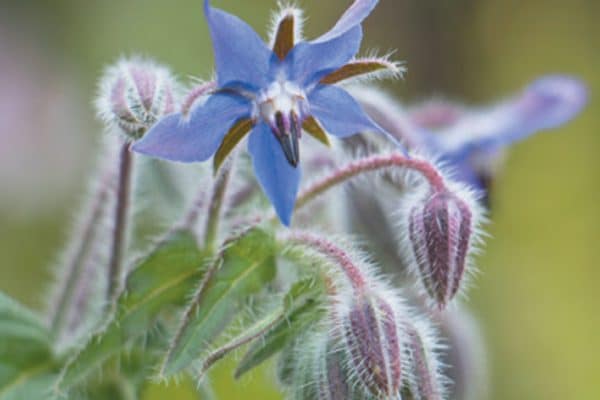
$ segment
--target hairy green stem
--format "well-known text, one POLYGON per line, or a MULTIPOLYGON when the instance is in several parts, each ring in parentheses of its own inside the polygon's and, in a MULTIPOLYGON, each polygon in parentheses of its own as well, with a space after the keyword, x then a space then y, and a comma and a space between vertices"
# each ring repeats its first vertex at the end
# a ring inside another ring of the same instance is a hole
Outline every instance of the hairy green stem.
POLYGON ((250 328, 248 332, 232 340, 228 343, 217 349, 208 355, 203 362, 199 374, 200 381, 212 366, 232 351, 260 337, 270 330, 284 319, 285 315, 283 311, 279 311, 274 316, 271 314, 267 316, 250 328))
POLYGON ((207 212, 207 217, 204 234, 205 246, 209 249, 213 249, 218 235, 223 205, 227 188, 233 167, 233 157, 230 157, 223 165, 220 169, 213 185, 212 193, 207 212))
POLYGON ((109 279, 108 283, 107 298, 110 303, 113 300, 121 286, 123 271, 123 255, 126 244, 128 224, 130 200, 131 182, 133 162, 133 156, 130 150, 130 144, 126 142, 121 145, 119 156, 119 171, 117 187, 117 199, 114 212, 114 221, 113 234, 110 253, 108 273, 109 279))
POLYGON ((80 280, 84 269, 84 262, 93 247, 97 226, 103 215, 104 210, 104 206, 109 197, 110 191, 110 187, 113 176, 111 173, 105 173, 101 178, 89 205, 87 212, 89 213, 75 239, 78 246, 73 251, 65 264, 65 277, 64 284, 60 290, 55 303, 55 308, 50 311, 50 325, 51 331, 55 337, 59 335, 66 318, 70 309, 71 301, 76 291, 77 284, 80 280))

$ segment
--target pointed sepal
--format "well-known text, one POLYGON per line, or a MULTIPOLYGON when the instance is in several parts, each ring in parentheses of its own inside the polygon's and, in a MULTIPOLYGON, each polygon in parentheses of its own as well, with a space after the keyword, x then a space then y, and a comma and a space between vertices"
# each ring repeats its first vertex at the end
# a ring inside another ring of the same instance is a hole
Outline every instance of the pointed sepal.
POLYGON ((333 84, 353 78, 359 77, 364 78, 379 78, 385 76, 401 76, 405 70, 401 63, 389 61, 385 58, 364 58, 351 61, 338 69, 321 78, 320 83, 323 84, 333 84))
POLYGON ((313 117, 308 117, 303 123, 302 128, 317 140, 329 147, 331 146, 329 139, 325 131, 318 121, 313 117))
POLYGON ((216 173, 227 157, 237 145, 250 131, 254 125, 254 121, 250 118, 243 118, 238 120, 225 136, 213 159, 213 173, 216 173))

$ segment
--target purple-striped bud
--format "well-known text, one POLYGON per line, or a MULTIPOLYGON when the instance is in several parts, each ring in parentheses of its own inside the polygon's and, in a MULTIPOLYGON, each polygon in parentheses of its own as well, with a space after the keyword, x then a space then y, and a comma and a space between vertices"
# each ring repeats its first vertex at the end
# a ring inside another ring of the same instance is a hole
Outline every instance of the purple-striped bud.
POLYGON ((138 59, 123 59, 108 68, 100 83, 99 95, 96 103, 98 114, 107 124, 116 126, 130 139, 138 139, 161 117, 175 111, 175 103, 174 90, 175 82, 169 70, 150 61, 138 59))
POLYGON ((411 204, 407 210, 408 214, 407 229, 408 247, 407 251, 411 256, 409 262, 416 265, 420 279, 430 299, 436 304, 438 308, 443 309, 455 296, 461 285, 467 264, 476 220, 478 216, 477 206, 468 192, 444 190, 431 193, 426 196, 425 201, 419 200, 411 204))
POLYGON ((444 378, 441 373, 440 363, 438 359, 438 345, 436 344, 435 337, 431 332, 431 328, 422 321, 417 324, 410 324, 406 326, 407 344, 407 351, 409 355, 410 365, 410 375, 407 389, 413 400, 442 400, 445 396, 444 378))
POLYGON ((370 292, 358 292, 345 315, 340 315, 343 333, 343 340, 349 367, 352 376, 356 376, 362 384, 366 392, 376 396, 398 396, 402 387, 402 346, 403 335, 399 328, 398 317, 392 305, 381 296, 370 292))
POLYGON ((352 381, 349 377, 345 355, 336 337, 332 338, 329 331, 319 331, 306 334, 291 347, 285 350, 279 362, 278 374, 281 382, 290 388, 291 397, 295 400, 342 400, 358 398, 352 394, 352 381))
POLYGON ((340 349, 333 346, 327 346, 324 355, 319 358, 323 368, 319 368, 319 373, 317 385, 318 399, 327 400, 345 400, 351 397, 351 391, 352 385, 346 369, 347 364, 345 361, 343 352, 340 349))

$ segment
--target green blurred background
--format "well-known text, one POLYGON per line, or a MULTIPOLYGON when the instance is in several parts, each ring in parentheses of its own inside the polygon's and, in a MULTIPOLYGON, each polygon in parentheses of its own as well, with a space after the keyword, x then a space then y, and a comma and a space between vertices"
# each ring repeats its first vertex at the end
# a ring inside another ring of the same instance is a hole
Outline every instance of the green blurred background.
MULTIPOLYGON (((388 84, 407 103, 437 96, 480 105, 514 92, 539 75, 556 72, 574 74, 589 83, 591 102, 581 117, 555 132, 539 135, 511 149, 492 196, 493 209, 487 252, 478 260, 482 271, 470 293, 470 306, 481 325, 488 346, 492 400, 526 399, 531 400, 600 399, 600 269, 597 265, 600 258, 600 156, 600 115, 595 95, 600 87, 600 1, 593 0, 383 0, 365 25, 365 49, 396 50, 395 57, 407 61, 408 72, 405 80, 388 84)), ((66 233, 96 151, 93 144, 103 130, 94 119, 92 102, 96 81, 104 65, 127 53, 149 55, 172 66, 179 76, 210 77, 212 58, 207 30, 201 14, 201 0, 92 0, 0 1, 0 288, 32 307, 40 308, 49 270, 66 233)), ((225 364, 216 373, 215 389, 227 399, 279 399, 269 372, 258 373, 233 386, 225 364)), ((213 0, 214 4, 243 17, 263 33, 276 0, 213 0)), ((328 28, 350 0, 301 1, 308 14, 307 35, 312 37, 328 28)), ((176 395, 158 386, 153 388, 148 398, 192 399, 190 385, 181 384, 176 395)))

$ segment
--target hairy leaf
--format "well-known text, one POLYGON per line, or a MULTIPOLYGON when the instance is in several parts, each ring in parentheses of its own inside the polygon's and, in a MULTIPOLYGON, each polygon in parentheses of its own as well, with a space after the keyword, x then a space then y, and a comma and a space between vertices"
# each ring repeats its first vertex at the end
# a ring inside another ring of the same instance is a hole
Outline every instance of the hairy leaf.
POLYGON ((231 352, 261 337, 284 317, 283 312, 281 308, 277 308, 264 316, 259 320, 250 326, 243 329, 243 332, 236 336, 227 343, 210 353, 207 357, 203 359, 199 374, 199 379, 202 380, 206 372, 215 364, 231 352))
POLYGON ((59 391, 65 391, 84 379, 105 361, 120 352, 135 339, 146 335, 161 312, 169 309, 175 305, 182 305, 191 291, 201 278, 207 257, 197 246, 195 236, 188 232, 177 232, 164 241, 150 254, 140 262, 127 278, 125 292, 118 298, 118 308, 114 316, 104 329, 93 336, 79 353, 72 359, 64 370, 58 387, 59 391))
POLYGON ((320 282, 310 279, 305 279, 294 284, 284 299, 282 318, 261 338, 253 343, 237 367, 235 374, 236 378, 242 375, 277 353, 319 319, 322 315, 322 310, 319 306, 324 289, 320 282))
POLYGON ((51 398, 50 388, 57 375, 57 363, 54 359, 52 352, 51 336, 49 331, 35 314, 11 298, 0 292, 0 400, 51 398))
POLYGON ((227 327, 232 318, 239 312, 244 302, 250 296, 258 292, 274 278, 276 270, 275 265, 275 242, 273 237, 257 228, 248 231, 232 242, 225 248, 213 271, 207 276, 188 307, 179 330, 165 359, 161 372, 162 377, 168 377, 180 371, 202 355, 214 341, 227 327))

